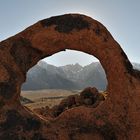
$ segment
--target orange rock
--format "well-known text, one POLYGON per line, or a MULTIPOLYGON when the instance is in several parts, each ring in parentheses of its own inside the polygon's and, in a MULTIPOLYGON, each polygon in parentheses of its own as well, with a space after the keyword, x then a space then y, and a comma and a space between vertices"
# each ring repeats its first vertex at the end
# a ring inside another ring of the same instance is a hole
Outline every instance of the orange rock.
POLYGON ((14 36, 0 42, 0 84, 0 139, 3 140, 36 139, 41 140, 60 140, 64 139, 68 140, 73 139, 93 139, 124 140, 140 140, 140 72, 132 69, 133 68, 126 55, 119 45, 103 25, 97 21, 87 16, 76 14, 68 14, 60 16, 53 17, 40 21, 14 36), (90 108, 82 106, 70 109, 65 111, 55 119, 51 120, 45 120, 21 105, 19 100, 21 87, 22 83, 26 81, 26 72, 40 60, 44 58, 64 50, 66 49, 77 50, 94 56, 99 59, 106 73, 108 82, 107 91, 108 95, 106 100, 95 108, 90 108))

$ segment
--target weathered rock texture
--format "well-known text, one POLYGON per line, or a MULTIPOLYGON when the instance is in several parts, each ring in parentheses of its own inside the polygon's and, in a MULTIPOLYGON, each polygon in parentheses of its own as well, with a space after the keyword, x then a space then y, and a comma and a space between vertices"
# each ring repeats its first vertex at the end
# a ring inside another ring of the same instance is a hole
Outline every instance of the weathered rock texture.
POLYGON ((54 140, 99 140, 103 139, 108 140, 140 140, 140 75, 139 71, 133 70, 132 66, 123 50, 121 48, 119 44, 115 41, 111 35, 103 25, 97 21, 87 16, 75 14, 69 14, 67 15, 53 17, 40 21, 26 29, 20 33, 1 42, 0 43, 0 140, 54 140), (32 67, 41 59, 49 56, 55 53, 66 50, 64 49, 69 49, 81 51, 93 55, 99 59, 106 73, 108 81, 108 86, 107 88, 108 96, 106 100, 95 108, 90 108, 82 106, 70 109, 64 112, 55 119, 47 120, 38 116, 26 108, 21 105, 19 100, 21 84, 26 81, 26 72, 32 67))

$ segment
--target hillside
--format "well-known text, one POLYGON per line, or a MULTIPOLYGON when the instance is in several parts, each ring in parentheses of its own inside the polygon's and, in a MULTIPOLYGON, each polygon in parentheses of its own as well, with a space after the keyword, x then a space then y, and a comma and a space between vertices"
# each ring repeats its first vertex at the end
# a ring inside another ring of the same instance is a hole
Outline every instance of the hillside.
POLYGON ((27 74, 27 80, 25 84, 23 84, 22 89, 23 90, 31 90, 50 89, 69 89, 67 90, 76 89, 82 89, 88 86, 95 86, 99 89, 101 90, 105 89, 106 85, 106 80, 104 71, 101 66, 100 63, 96 62, 92 63, 91 64, 84 67, 83 67, 77 63, 78 64, 72 65, 74 64, 58 67, 54 66, 46 63, 47 62, 40 61, 38 64, 31 69, 29 71, 27 74))
MULTIPOLYGON (((27 76, 27 80, 25 84, 23 84, 22 89, 23 90, 32 90, 51 89, 65 89, 69 90, 78 89, 84 89, 85 87, 92 86, 96 87, 100 90, 105 90, 106 88, 107 82, 104 70, 99 62, 94 62, 86 66, 82 66, 77 63, 64 66, 57 67, 46 63, 47 62, 41 61, 38 64, 28 71, 27 76)), ((133 63, 134 68, 139 69, 140 69, 140 64, 137 63, 133 63)))

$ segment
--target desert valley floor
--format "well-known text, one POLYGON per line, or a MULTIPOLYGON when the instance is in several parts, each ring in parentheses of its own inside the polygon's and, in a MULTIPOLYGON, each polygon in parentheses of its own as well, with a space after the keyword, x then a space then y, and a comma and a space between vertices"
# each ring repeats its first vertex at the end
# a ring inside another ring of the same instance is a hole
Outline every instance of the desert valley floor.
POLYGON ((70 90, 54 89, 45 89, 47 90, 43 90, 29 91, 23 91, 21 92, 21 96, 29 100, 26 102, 25 100, 23 101, 20 102, 29 108, 32 109, 39 108, 47 106, 51 107, 60 103, 60 101, 70 95, 80 94, 78 93, 81 91, 75 90, 70 90))

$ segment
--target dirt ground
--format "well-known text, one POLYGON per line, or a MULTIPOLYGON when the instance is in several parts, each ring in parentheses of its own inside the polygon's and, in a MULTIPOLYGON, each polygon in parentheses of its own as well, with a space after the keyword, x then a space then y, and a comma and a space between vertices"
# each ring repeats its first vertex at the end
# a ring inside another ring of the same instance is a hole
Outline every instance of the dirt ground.
POLYGON ((31 109, 39 108, 47 106, 51 107, 50 108, 55 105, 58 105, 62 99, 66 98, 67 96, 72 95, 79 94, 80 91, 73 90, 69 90, 53 89, 48 89, 44 90, 30 91, 23 91, 21 92, 21 96, 22 96, 34 102, 32 103, 23 104, 25 105, 25 106, 31 109))

